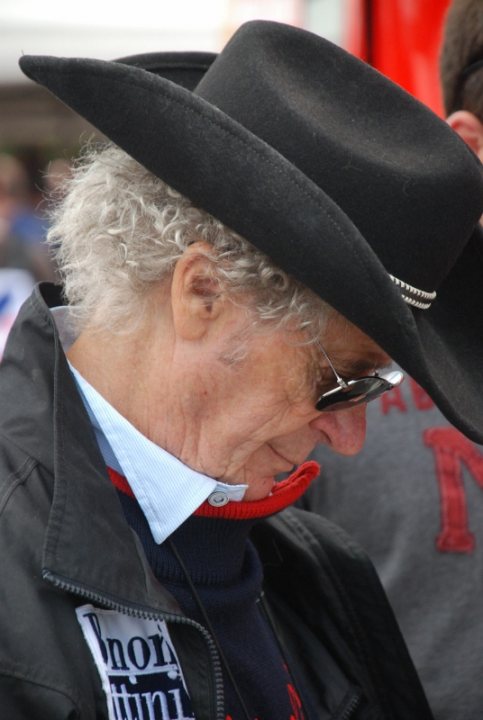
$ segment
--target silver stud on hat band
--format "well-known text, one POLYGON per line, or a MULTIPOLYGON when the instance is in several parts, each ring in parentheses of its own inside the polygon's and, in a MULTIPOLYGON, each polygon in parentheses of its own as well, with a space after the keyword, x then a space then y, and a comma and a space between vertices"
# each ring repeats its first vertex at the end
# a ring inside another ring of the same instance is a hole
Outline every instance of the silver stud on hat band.
POLYGON ((388 275, 394 283, 401 289, 401 296, 405 302, 419 309, 429 309, 433 300, 436 298, 437 293, 424 291, 409 284, 390 274, 388 275))

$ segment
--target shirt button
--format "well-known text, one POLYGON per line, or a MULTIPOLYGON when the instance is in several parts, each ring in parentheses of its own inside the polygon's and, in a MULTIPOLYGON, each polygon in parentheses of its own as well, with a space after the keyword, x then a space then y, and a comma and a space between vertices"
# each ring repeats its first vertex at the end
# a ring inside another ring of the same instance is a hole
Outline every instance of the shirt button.
POLYGON ((221 507, 225 505, 230 501, 226 493, 222 491, 213 491, 208 498, 208 503, 214 507, 221 507))

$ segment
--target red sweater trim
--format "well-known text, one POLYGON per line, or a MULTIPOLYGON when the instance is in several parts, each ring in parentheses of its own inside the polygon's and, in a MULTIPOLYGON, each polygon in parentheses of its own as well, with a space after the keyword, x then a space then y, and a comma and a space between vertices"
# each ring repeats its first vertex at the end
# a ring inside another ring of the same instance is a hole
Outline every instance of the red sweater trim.
POLYGON ((119 490, 134 499, 134 494, 125 477, 113 469, 109 467, 107 467, 108 474, 114 486, 119 490))
POLYGON ((254 501, 246 501, 230 502, 221 507, 213 507, 207 500, 195 511, 194 515, 206 517, 219 517, 238 520, 251 519, 265 517, 276 513, 293 504, 303 494, 310 484, 318 475, 320 471, 320 465, 314 461, 308 461, 299 466, 296 471, 283 481, 274 484, 271 494, 264 498, 254 501))
MULTIPOLYGON (((314 461, 307 461, 286 479, 274 485, 272 492, 269 496, 255 501, 233 501, 221 507, 213 507, 207 500, 193 513, 198 516, 241 520, 265 517, 276 513, 293 504, 306 490, 311 483, 318 475, 320 471, 320 465, 314 461)), ((111 468, 107 468, 110 479, 117 489, 133 498, 134 494, 125 477, 111 468)))

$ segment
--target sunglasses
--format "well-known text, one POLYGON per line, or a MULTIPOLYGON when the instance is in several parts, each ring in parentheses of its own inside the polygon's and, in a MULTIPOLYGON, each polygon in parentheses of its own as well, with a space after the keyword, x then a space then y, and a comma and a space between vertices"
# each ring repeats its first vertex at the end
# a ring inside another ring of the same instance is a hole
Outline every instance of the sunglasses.
POLYGON ((336 371, 330 359, 322 346, 318 345, 336 378, 337 386, 321 395, 318 399, 315 406, 318 411, 335 411, 352 408, 357 405, 370 402, 400 384, 405 376, 399 371, 390 371, 348 380, 343 379, 336 371))

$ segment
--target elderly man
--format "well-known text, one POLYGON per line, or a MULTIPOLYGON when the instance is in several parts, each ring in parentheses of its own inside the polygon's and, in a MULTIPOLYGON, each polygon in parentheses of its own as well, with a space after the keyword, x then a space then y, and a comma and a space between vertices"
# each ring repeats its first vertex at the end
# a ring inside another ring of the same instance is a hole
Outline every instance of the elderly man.
POLYGON ((275 485, 274 476, 300 463, 319 441, 346 455, 358 451, 364 440, 365 403, 400 382, 401 375, 382 371, 392 356, 423 384, 454 422, 475 439, 483 439, 483 414, 474 401, 481 383, 483 349, 476 330, 481 320, 472 303, 480 277, 478 219, 482 208, 483 184, 478 161, 440 120, 377 73, 321 38, 287 26, 256 21, 241 28, 215 61, 193 55, 131 58, 117 63, 25 57, 21 68, 96 125, 116 144, 84 156, 54 217, 50 235, 63 277, 64 308, 60 289, 45 285, 26 303, 10 337, 0 376, 2 419, 0 535, 5 553, 1 595, 0 704, 7 718, 99 718, 139 720, 319 720, 323 718, 431 718, 425 697, 372 567, 350 540, 317 516, 287 508, 318 472, 315 463, 302 464, 285 482, 275 485), (201 74, 210 65, 193 92, 186 88, 185 70, 201 74))

